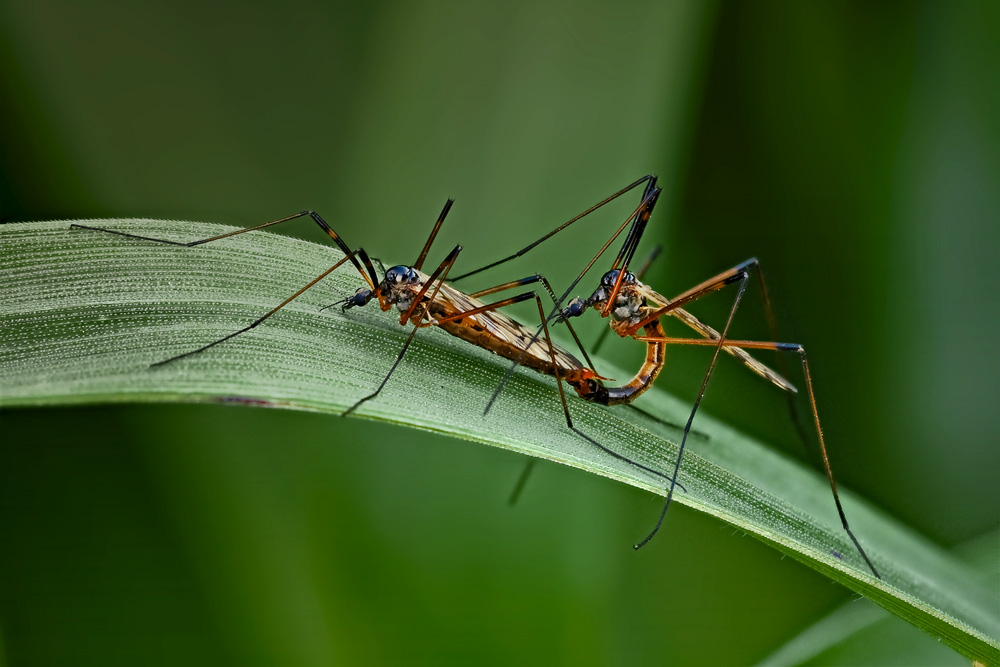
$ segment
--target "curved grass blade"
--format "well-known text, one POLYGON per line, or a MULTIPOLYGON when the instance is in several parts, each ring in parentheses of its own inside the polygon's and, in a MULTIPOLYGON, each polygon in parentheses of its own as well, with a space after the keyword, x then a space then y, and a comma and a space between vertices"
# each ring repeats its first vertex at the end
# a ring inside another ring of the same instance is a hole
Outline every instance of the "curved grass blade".
MULTIPOLYGON (((759 663, 757 667, 769 667, 782 665, 817 664, 858 665, 879 664, 968 665, 967 660, 909 626, 874 605, 852 600, 809 626, 759 663)), ((1000 573, 996 569, 997 558, 1000 553, 1000 532, 996 529, 952 551, 978 569, 979 586, 987 590, 996 590, 1000 583, 1000 573)))
MULTIPOLYGON (((335 249, 268 233, 249 234, 197 248, 180 248, 69 228, 69 222, 0 225, 0 281, 4 292, 0 310, 0 405, 6 407, 131 402, 233 402, 338 414, 379 383, 408 333, 388 314, 358 308, 346 314, 320 308, 354 292, 361 282, 354 269, 339 270, 255 330, 181 362, 150 369, 149 364, 192 349, 247 325, 334 263, 341 256, 335 249)), ((995 594, 978 587, 975 571, 849 493, 844 498, 853 525, 886 580, 871 578, 840 528, 825 479, 710 418, 699 416, 698 429, 707 436, 694 439, 682 469, 680 502, 722 518, 827 575, 946 642, 965 655, 989 664, 1000 662, 1000 607, 995 594)), ((663 495, 661 481, 598 451, 566 430, 551 379, 520 372, 489 417, 482 416, 483 405, 507 366, 505 361, 435 330, 423 332, 382 395, 358 409, 359 416, 405 424, 553 460, 663 495)), ((574 422, 607 446, 654 469, 666 469, 675 454, 678 432, 625 407, 610 409, 573 400, 574 422)), ((84 223, 179 240, 201 238, 233 228, 200 223, 144 220, 103 220, 84 223)), ((655 389, 643 397, 642 408, 667 420, 682 424, 689 407, 655 389)), ((601 372, 618 377, 628 376, 600 363, 601 372)))

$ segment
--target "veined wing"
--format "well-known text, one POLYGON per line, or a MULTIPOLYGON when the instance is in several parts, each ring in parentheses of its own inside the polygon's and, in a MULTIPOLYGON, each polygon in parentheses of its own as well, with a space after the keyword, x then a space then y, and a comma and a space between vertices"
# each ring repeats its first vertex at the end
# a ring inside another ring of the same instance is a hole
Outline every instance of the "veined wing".
MULTIPOLYGON (((544 335, 535 336, 536 330, 528 328, 498 310, 492 310, 471 315, 467 319, 478 322, 490 337, 524 352, 525 356, 541 360, 546 365, 552 365, 552 358, 549 352, 549 347, 544 335)), ((435 304, 439 304, 447 310, 452 310, 456 313, 469 311, 487 305, 482 302, 446 284, 442 284, 434 300, 435 304)), ((583 364, 571 354, 553 343, 557 365, 564 370, 574 370, 584 368, 583 364)), ((484 346, 497 353, 501 351, 484 346)))
MULTIPOLYGON (((754 358, 744 349, 724 345, 723 350, 738 360, 755 373, 783 389, 798 393, 797 389, 779 374, 754 358)), ((717 340, 722 336, 717 330, 700 320, 689 312, 681 308, 678 308, 667 313, 676 318, 706 338, 717 340)), ((670 304, 671 300, 661 295, 645 285, 640 283, 639 291, 646 299, 657 307, 662 307, 670 304)))

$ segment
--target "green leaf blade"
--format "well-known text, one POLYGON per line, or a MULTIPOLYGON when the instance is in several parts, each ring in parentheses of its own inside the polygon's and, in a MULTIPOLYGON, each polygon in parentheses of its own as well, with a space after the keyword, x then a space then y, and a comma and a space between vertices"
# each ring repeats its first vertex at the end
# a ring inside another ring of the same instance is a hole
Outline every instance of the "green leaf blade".
MULTIPOLYGON (((7 224, 0 227, 4 297, 0 312, 0 372, 3 378, 0 404, 6 407, 152 401, 241 403, 338 414, 379 385, 408 333, 391 314, 365 309, 319 311, 363 284, 353 267, 343 267, 256 329, 198 355, 159 368, 149 365, 239 330, 283 300, 342 257, 336 249, 272 234, 254 233, 195 248, 181 248, 70 228, 68 222, 7 224)), ((872 578, 840 527, 825 479, 701 414, 683 464, 679 501, 739 526, 940 638, 966 656, 997 663, 1000 614, 995 596, 977 586, 968 567, 848 493, 843 496, 852 525, 886 580, 872 578)), ((565 428, 553 380, 524 370, 518 373, 489 416, 481 412, 509 362, 435 330, 424 330, 382 394, 358 409, 359 416, 395 422, 547 458, 663 494, 663 480, 600 452, 565 428)), ((679 431, 626 406, 609 409, 572 399, 574 424, 606 446, 656 470, 671 470, 679 431)), ((199 223, 140 220, 102 220, 85 224, 185 241, 233 229, 199 223)), ((683 423, 690 407, 654 389, 642 399, 643 410, 671 423, 683 423)), ((625 378, 629 373, 601 366, 602 372, 625 378)))

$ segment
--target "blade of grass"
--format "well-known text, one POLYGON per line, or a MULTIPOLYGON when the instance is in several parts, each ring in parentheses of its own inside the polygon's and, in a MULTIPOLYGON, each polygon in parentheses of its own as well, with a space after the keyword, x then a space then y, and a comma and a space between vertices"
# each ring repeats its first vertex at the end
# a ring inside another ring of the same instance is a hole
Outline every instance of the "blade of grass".
MULTIPOLYGON (((354 269, 338 270, 261 327, 194 357, 151 370, 149 365, 243 328, 341 258, 336 249, 267 233, 255 233, 196 248, 181 248, 70 228, 68 222, 7 224, 0 227, 0 278, 5 290, 0 312, 0 405, 7 407, 149 401, 224 402, 339 413, 380 383, 407 334, 390 315, 366 309, 318 311, 361 286, 354 269)), ((841 529, 824 479, 712 419, 702 417, 682 470, 680 501, 738 526, 943 640, 963 654, 990 664, 1000 659, 1000 612, 996 597, 976 585, 975 571, 848 493, 844 500, 855 529, 886 580, 873 580, 841 529)), ((382 395, 358 409, 359 416, 396 422, 546 458, 663 494, 663 481, 600 452, 565 429, 552 380, 527 372, 520 372, 489 417, 481 415, 485 401, 506 367, 505 361, 435 330, 423 332, 382 395)), ((654 469, 666 470, 675 453, 678 431, 625 406, 611 410, 573 400, 574 423, 605 445, 654 469)), ((141 220, 103 220, 84 223, 183 241, 234 229, 200 223, 141 220)), ((689 407, 655 390, 643 398, 643 409, 673 423, 683 422, 689 407)), ((628 373, 600 366, 603 373, 626 378, 628 373)))
MULTIPOLYGON (((966 665, 967 661, 957 654, 949 651, 927 635, 923 635, 875 605, 853 600, 812 624, 758 664, 759 667, 808 663, 845 665, 858 664, 966 665)), ((1000 582, 996 568, 1000 547, 1000 532, 994 530, 952 551, 979 568, 978 582, 986 590, 995 590, 1000 582)))

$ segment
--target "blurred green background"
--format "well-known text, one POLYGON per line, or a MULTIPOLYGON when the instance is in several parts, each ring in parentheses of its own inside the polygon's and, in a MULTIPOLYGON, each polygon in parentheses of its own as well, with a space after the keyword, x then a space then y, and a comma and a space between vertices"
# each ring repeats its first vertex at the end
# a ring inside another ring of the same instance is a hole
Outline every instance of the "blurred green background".
MULTIPOLYGON (((664 189, 647 242, 665 249, 646 281, 670 295, 752 255, 762 259, 784 340, 805 343, 814 365, 819 402, 838 480, 947 548, 993 530, 1000 524, 998 374, 995 254, 1000 245, 999 7, 991 2, 535 3, 95 3, 2 0, 0 12, 0 220, 94 217, 178 218, 248 225, 314 207, 349 241, 389 261, 411 261, 446 196, 457 199, 432 262, 457 241, 470 268, 504 255, 642 174, 658 173, 664 189)), ((734 529, 677 506, 663 535, 638 555, 629 547, 654 521, 660 501, 640 491, 552 464, 541 465, 516 510, 504 504, 524 461, 511 453, 378 423, 235 407, 144 406, 5 412, 0 419, 0 647, 9 664, 79 664, 578 663, 744 664, 761 659, 852 595, 734 529)), ((704 409, 815 464, 789 424, 782 395, 733 364, 722 363, 704 409)), ((493 282, 541 271, 564 286, 608 229, 635 204, 631 201, 532 253, 493 282)), ((900 664, 963 664, 961 658, 914 630, 866 640, 900 664)), ((677 350, 660 385, 682 396, 694 396, 708 357, 703 350, 677 350)), ((759 298, 750 297, 733 331, 737 336, 767 336, 759 298)), ((728 299, 718 297, 693 310, 713 322, 724 317, 728 299)), ((322 240, 306 225, 282 232, 322 240)), ((636 357, 624 342, 606 354, 636 357)))

